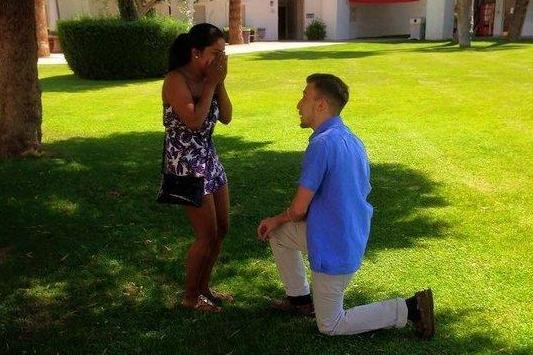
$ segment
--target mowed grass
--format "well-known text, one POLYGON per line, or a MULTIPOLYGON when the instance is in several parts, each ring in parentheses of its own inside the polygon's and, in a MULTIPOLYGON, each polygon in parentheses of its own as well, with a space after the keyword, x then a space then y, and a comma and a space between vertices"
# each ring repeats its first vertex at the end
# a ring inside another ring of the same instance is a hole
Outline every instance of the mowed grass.
POLYGON ((100 82, 77 79, 66 66, 39 66, 43 96, 45 157, 0 162, 0 352, 87 353, 279 354, 284 353, 456 353, 533 353, 533 43, 475 42, 472 50, 463 51, 447 43, 382 42, 351 43, 308 49, 231 56, 227 86, 234 105, 234 120, 229 126, 217 125, 215 142, 231 183, 231 228, 213 278, 215 288, 235 294, 237 302, 216 315, 204 315, 182 309, 179 304, 183 292, 184 260, 193 235, 180 207, 156 205, 154 199, 158 184, 163 133, 161 119, 160 80, 100 82), (343 114, 346 123, 365 142, 372 164, 372 203, 375 207, 371 237, 363 265, 347 291, 345 305, 352 306, 398 296, 409 296, 420 288, 433 287, 438 325, 437 336, 432 341, 418 341, 410 328, 343 337, 329 337, 319 334, 313 321, 270 312, 268 298, 284 294, 269 248, 255 239, 255 229, 261 218, 283 211, 295 190, 300 164, 310 131, 300 129, 296 109, 308 73, 331 72, 343 78, 351 87, 351 99, 343 114))

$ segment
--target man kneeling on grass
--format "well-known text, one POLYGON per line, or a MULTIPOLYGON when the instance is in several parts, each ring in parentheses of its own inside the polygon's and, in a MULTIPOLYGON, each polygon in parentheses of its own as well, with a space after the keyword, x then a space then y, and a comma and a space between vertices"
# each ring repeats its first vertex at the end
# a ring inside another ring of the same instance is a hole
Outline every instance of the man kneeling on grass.
POLYGON ((435 331, 432 293, 430 289, 417 292, 413 297, 406 299, 398 298, 344 310, 343 305, 344 292, 361 263, 368 239, 373 208, 366 200, 370 190, 370 170, 366 152, 362 143, 343 123, 339 115, 348 100, 348 86, 333 74, 312 74, 307 79, 307 85, 297 106, 300 116, 300 127, 313 129, 305 154, 297 192, 289 208, 281 214, 262 220, 257 230, 259 239, 269 241, 287 295, 283 300, 273 300, 272 308, 307 315, 316 315, 316 321, 320 332, 329 335, 344 335, 361 333, 384 328, 404 327, 409 320, 415 325, 416 332, 423 338, 431 338, 435 331), (301 252, 307 252, 312 270, 313 283, 312 298, 306 276, 301 252))

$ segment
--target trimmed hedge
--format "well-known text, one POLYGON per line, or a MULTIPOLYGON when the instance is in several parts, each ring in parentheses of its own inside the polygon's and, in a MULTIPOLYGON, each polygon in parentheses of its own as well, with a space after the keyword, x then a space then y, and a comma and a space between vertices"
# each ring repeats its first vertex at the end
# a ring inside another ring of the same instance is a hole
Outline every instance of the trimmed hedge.
POLYGON ((153 77, 159 77, 167 71, 168 61, 168 50, 179 33, 185 32, 189 29, 187 24, 179 22, 167 17, 146 17, 136 21, 126 21, 116 18, 83 18, 74 20, 60 21, 58 25, 58 33, 66 60, 75 74, 82 78, 93 79, 129 79, 153 77))

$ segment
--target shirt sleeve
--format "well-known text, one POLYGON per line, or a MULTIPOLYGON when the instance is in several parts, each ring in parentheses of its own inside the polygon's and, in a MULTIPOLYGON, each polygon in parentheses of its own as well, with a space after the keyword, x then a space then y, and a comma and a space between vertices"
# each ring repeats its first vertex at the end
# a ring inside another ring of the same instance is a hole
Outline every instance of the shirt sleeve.
POLYGON ((310 190, 315 191, 319 188, 327 171, 327 146, 323 141, 317 140, 309 144, 305 152, 304 157, 301 175, 299 181, 300 185, 310 190))

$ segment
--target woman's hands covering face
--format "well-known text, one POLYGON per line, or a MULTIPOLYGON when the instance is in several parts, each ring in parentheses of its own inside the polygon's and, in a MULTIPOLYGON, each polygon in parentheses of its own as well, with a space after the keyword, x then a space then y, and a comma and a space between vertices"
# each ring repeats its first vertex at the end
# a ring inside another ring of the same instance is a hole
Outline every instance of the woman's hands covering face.
POLYGON ((212 62, 208 65, 206 77, 207 82, 217 85, 221 83, 225 80, 227 73, 227 56, 223 52, 219 52, 216 56, 212 62))

